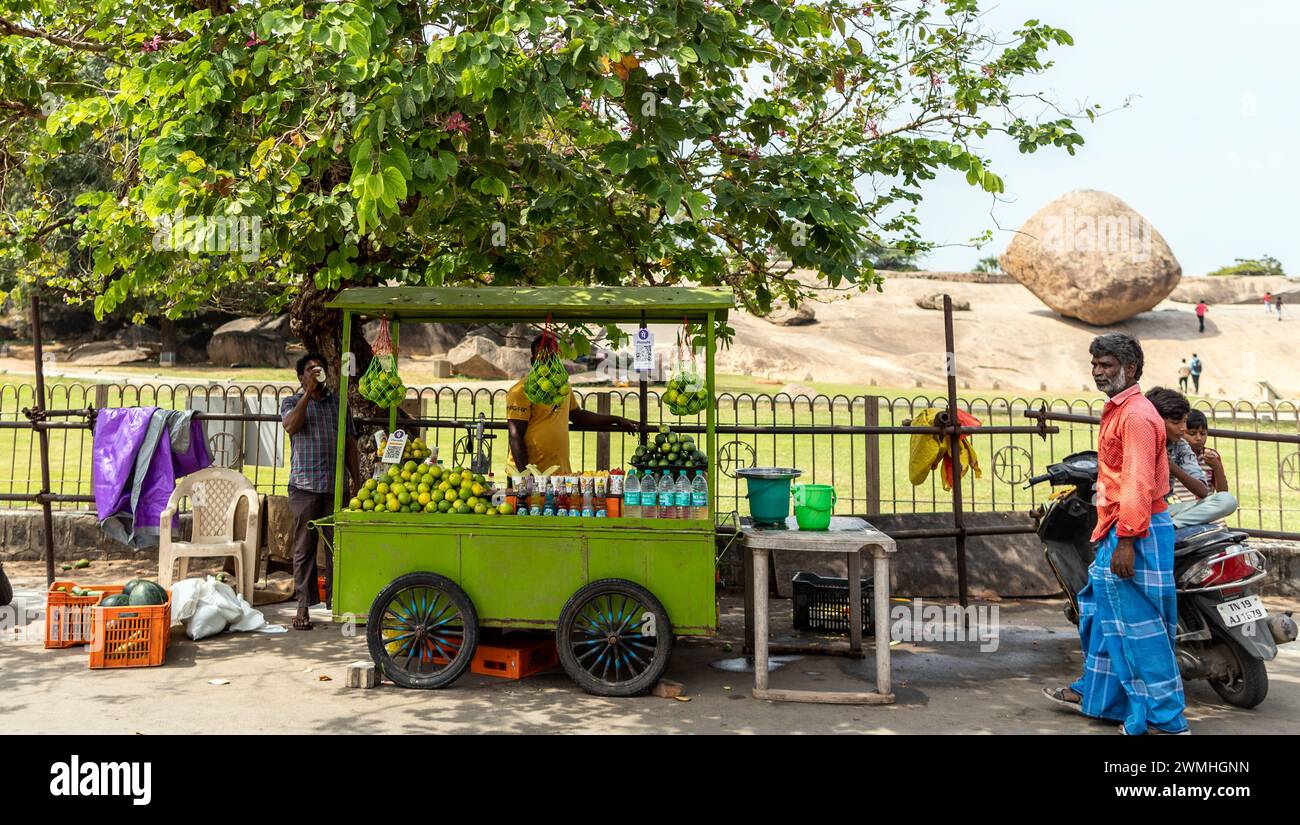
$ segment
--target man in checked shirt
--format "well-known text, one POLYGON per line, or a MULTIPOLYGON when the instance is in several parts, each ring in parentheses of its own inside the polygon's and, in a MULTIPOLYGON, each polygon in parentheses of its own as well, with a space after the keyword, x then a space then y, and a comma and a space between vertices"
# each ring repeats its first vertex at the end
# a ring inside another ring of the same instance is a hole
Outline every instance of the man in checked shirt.
POLYGON ((1137 340, 1117 332, 1096 337, 1091 344, 1093 382, 1109 397, 1103 408, 1098 439, 1097 523, 1091 539, 1098 543, 1088 582, 1078 595, 1080 640, 1084 656, 1084 675, 1068 687, 1043 690, 1049 700, 1091 717, 1122 722, 1120 733, 1188 733, 1182 682, 1174 654, 1177 619, 1173 566, 1174 527, 1164 500, 1170 486, 1164 420, 1138 387, 1145 357, 1137 340))
MULTIPOLYGON (((291 445, 291 465, 288 483, 288 504, 292 519, 293 570, 298 608, 292 626, 298 630, 312 630, 308 609, 319 602, 318 570, 316 562, 316 538, 308 523, 333 513, 337 455, 339 412, 338 398, 326 383, 326 359, 317 353, 308 353, 298 360, 295 371, 304 391, 283 399, 280 414, 291 445)), ((345 465, 350 491, 355 491, 361 483, 355 425, 349 409, 346 422, 345 465)), ((332 553, 326 553, 326 594, 332 594, 332 553)), ((327 542, 332 542, 333 528, 323 527, 327 542)))

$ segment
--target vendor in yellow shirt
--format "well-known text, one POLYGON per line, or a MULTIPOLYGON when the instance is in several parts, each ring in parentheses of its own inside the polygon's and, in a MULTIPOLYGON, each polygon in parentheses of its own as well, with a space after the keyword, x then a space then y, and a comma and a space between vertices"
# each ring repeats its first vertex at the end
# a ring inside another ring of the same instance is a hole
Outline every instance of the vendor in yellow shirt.
MULTIPOLYGON (((555 406, 536 405, 529 400, 524 389, 524 379, 520 379, 509 391, 506 398, 506 416, 508 428, 510 456, 507 469, 513 473, 531 464, 544 471, 553 465, 559 465, 556 474, 562 475, 572 473, 569 450, 569 425, 603 427, 635 433, 639 431, 638 423, 625 418, 591 412, 580 408, 571 388, 565 399, 555 406)), ((546 345, 548 351, 543 351, 543 336, 538 336, 531 344, 532 361, 556 352, 553 338, 546 345)))

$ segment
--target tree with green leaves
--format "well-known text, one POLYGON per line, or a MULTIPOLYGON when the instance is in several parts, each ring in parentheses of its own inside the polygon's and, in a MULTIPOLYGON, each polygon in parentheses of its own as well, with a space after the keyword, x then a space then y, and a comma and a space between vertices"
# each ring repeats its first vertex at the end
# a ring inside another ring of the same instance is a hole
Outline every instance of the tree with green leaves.
POLYGON ((1208 273, 1212 277, 1230 277, 1235 276, 1258 277, 1285 277, 1286 273, 1280 261, 1269 255, 1264 255, 1254 259, 1236 258, 1233 265, 1227 266, 1208 273))
POLYGON ((976 0, 889 2, 762 0, 379 0, 233 3, 229 0, 0 0, 0 187, 19 170, 36 185, 25 208, 14 210, 6 199, 0 253, 20 262, 19 271, 92 300, 101 315, 144 296, 174 316, 199 308, 224 291, 255 290, 268 309, 290 308, 294 330, 310 348, 338 356, 339 322, 323 303, 349 285, 698 284, 728 286, 753 313, 799 303, 822 289, 879 289, 871 251, 890 248, 912 256, 927 249, 914 214, 927 182, 949 169, 994 196, 1004 188, 989 159, 998 136, 1024 152, 1082 144, 1073 119, 1016 84, 1046 69, 1049 48, 1072 43, 1067 32, 1033 19, 1004 37, 984 27, 976 0), (42 197, 43 171, 89 145, 111 165, 113 181, 60 205, 42 197), (37 264, 43 240, 55 225, 74 227, 94 265, 58 275, 37 264), (794 268, 812 268, 822 279, 811 286, 793 276, 794 268))

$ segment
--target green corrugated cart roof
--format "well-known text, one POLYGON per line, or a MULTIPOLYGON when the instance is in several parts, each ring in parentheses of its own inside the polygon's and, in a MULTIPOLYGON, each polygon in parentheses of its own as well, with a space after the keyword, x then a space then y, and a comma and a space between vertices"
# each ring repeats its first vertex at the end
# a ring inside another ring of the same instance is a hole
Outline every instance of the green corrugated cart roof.
POLYGON ((326 306, 355 313, 408 321, 467 322, 495 322, 538 321, 549 315, 556 321, 580 321, 658 322, 703 321, 710 312, 720 321, 735 304, 730 289, 707 287, 494 287, 382 287, 345 289, 326 306))

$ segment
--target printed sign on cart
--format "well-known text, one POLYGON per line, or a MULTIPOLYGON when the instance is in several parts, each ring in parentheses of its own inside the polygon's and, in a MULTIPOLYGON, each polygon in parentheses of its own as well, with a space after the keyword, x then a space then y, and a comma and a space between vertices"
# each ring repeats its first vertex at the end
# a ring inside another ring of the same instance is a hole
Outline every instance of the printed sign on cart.
POLYGON ((407 440, 407 435, 403 429, 396 429, 389 437, 387 443, 381 462, 385 464, 397 464, 401 463, 402 458, 407 440))
POLYGON ((634 344, 634 371, 642 371, 649 372, 654 368, 654 337, 648 328, 640 328, 636 334, 634 344))

